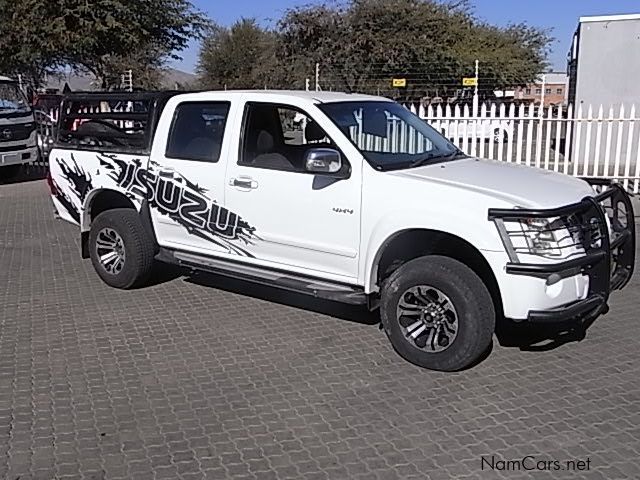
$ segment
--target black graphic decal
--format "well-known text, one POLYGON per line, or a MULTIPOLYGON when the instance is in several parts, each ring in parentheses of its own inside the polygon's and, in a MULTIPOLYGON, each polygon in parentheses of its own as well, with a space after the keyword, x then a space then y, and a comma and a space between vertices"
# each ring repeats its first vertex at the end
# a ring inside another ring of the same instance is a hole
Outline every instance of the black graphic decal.
POLYGON ((58 157, 56 160, 61 170, 63 178, 66 180, 82 204, 87 194, 93 187, 91 181, 91 176, 82 169, 77 163, 72 153, 71 156, 71 160, 74 164, 70 166, 58 157))
POLYGON ((53 193, 58 201, 62 206, 77 223, 80 223, 80 214, 78 208, 74 204, 69 196, 68 196, 63 192, 58 184, 52 179, 51 181, 53 186, 53 193))
MULTIPOLYGON (((184 227, 188 233, 213 243, 231 252, 246 256, 252 256, 250 252, 231 242, 231 240, 239 240, 247 246, 258 238, 255 234, 255 228, 251 226, 238 215, 219 205, 206 195, 207 190, 176 172, 172 178, 164 178, 152 171, 144 169, 140 159, 122 160, 113 155, 104 154, 99 156, 100 165, 106 169, 110 178, 123 189, 128 195, 141 201, 146 197, 150 205, 163 215, 167 216, 184 227)), ((157 162, 149 161, 149 167, 159 169, 157 162)))

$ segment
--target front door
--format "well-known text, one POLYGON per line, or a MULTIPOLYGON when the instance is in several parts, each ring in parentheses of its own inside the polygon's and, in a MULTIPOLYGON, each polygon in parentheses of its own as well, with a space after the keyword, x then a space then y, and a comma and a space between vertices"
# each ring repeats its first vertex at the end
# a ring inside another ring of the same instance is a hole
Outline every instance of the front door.
POLYGON ((244 235, 243 222, 240 217, 224 208, 224 185, 226 162, 229 149, 229 133, 225 134, 234 112, 232 103, 225 101, 186 101, 176 105, 174 115, 170 125, 159 125, 156 138, 167 138, 166 145, 154 146, 149 163, 147 175, 151 215, 158 242, 162 247, 208 254, 220 254, 241 255, 246 253, 237 240, 244 235))
POLYGON ((339 149, 322 127, 306 112, 300 108, 289 105, 248 101, 245 105, 242 118, 242 138, 235 158, 230 154, 227 171, 226 204, 229 209, 239 213, 254 230, 246 245, 258 263, 346 282, 353 282, 357 275, 360 222, 360 165, 350 165, 342 154, 343 172, 350 172, 349 178, 309 173, 305 169, 305 159, 309 149, 320 148, 339 149))

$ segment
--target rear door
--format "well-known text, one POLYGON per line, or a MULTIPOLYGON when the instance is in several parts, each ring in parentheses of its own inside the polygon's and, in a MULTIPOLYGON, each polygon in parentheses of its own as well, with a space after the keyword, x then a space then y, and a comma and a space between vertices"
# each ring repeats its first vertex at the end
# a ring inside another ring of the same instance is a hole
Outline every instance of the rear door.
POLYGON ((223 97, 210 96, 204 97, 198 94, 175 97, 169 101, 157 129, 146 176, 149 187, 148 196, 151 215, 158 242, 162 247, 208 254, 245 254, 244 250, 236 240, 244 234, 242 218, 225 208, 225 168, 230 146, 231 128, 237 107, 235 103, 223 97), (166 114, 173 111, 173 115, 166 114))

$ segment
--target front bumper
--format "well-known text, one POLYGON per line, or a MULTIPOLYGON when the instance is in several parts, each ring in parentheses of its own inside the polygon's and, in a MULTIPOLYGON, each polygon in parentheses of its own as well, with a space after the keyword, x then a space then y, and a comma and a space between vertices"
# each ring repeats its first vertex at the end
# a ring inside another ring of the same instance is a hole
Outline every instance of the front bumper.
POLYGON ((611 184, 605 192, 593 197, 587 197, 578 203, 559 208, 542 210, 514 209, 489 209, 489 219, 495 222, 510 260, 506 266, 506 274, 534 277, 545 281, 546 285, 552 285, 568 278, 583 275, 588 277, 588 290, 583 298, 556 307, 539 310, 529 310, 527 320, 534 322, 559 322, 571 320, 592 318, 606 312, 608 299, 612 290, 621 289, 628 283, 633 273, 635 258, 635 233, 634 214, 629 196, 619 184, 611 184), (537 218, 563 217, 576 214, 581 220, 581 225, 586 226, 583 244, 585 255, 558 263, 521 263, 505 230, 503 221, 537 218), (599 241, 595 248, 592 242, 596 235, 599 241))
POLYGON ((0 167, 21 164, 26 164, 35 161, 37 158, 38 151, 36 146, 29 147, 19 147, 15 150, 9 151, 0 151, 0 167))

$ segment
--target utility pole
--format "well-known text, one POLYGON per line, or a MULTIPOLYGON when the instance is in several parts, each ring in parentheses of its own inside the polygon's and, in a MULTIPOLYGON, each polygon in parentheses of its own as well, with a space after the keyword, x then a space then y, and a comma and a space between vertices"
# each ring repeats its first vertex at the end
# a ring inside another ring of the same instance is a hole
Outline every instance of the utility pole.
POLYGON ((546 75, 544 74, 543 73, 542 78, 541 92, 540 103, 540 107, 544 107, 545 94, 546 80, 546 75))
POLYGON ((315 91, 320 91, 319 78, 319 64, 320 63, 316 62, 315 67, 315 91))
POLYGON ((130 69, 126 70, 124 74, 122 74, 121 79, 122 84, 125 90, 129 92, 133 91, 132 70, 130 69))
POLYGON ((474 93, 472 109, 473 111, 473 116, 476 117, 478 116, 478 108, 479 104, 478 93, 478 88, 479 66, 479 62, 476 58, 475 63, 475 80, 474 93))
POLYGON ((306 78, 305 81, 305 90, 308 91, 310 90, 310 82, 309 78, 306 78))

